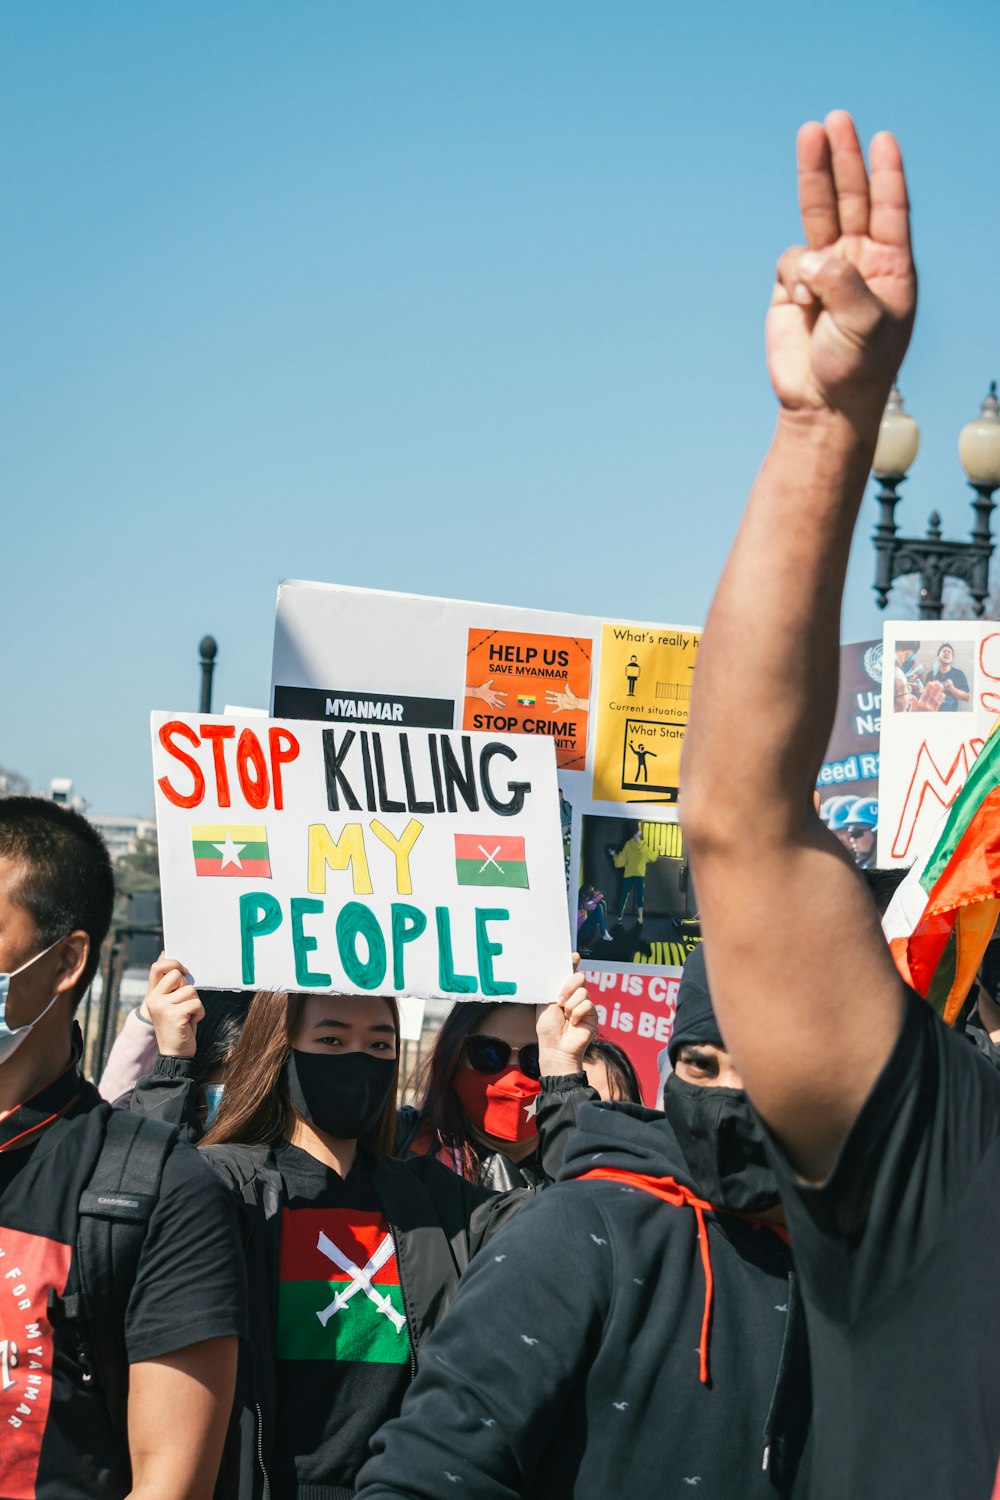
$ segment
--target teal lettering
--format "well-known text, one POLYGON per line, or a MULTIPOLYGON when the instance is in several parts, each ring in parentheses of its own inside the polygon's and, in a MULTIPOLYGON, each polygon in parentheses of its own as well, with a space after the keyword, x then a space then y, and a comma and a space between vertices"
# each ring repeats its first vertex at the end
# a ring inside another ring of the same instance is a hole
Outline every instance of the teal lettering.
POLYGON ((336 935, 341 962, 345 973, 352 983, 365 990, 376 990, 385 978, 387 960, 385 942, 377 920, 371 910, 358 902, 349 902, 340 909, 336 925, 336 935), (362 962, 357 949, 357 940, 359 935, 365 939, 367 947, 367 958, 362 962))
POLYGON ((251 892, 240 895, 240 913, 242 976, 243 985, 249 987, 255 984, 255 964, 254 943, 256 939, 274 933, 282 922, 282 914, 280 904, 274 896, 266 892, 251 892))
POLYGON ((319 940, 304 933, 302 920, 305 915, 323 913, 325 904, 321 899, 293 897, 290 902, 290 912, 296 981, 300 987, 329 987, 332 983, 332 974, 310 970, 308 966, 308 954, 317 948, 319 940))
POLYGON ((516 982, 497 980, 493 971, 493 959, 503 952, 502 944, 491 941, 487 928, 487 922, 509 920, 509 911, 505 909, 476 909, 476 937, 480 987, 483 995, 492 997, 517 994, 516 982))
POLYGON ((427 927, 427 919, 424 913, 413 906, 403 903, 393 903, 392 909, 393 986, 399 991, 405 987, 403 953, 404 946, 420 937, 427 927))
POLYGON ((439 961, 439 984, 443 993, 471 994, 476 992, 477 982, 475 976, 455 974, 450 922, 450 915, 447 908, 438 906, 435 910, 438 939, 439 961))

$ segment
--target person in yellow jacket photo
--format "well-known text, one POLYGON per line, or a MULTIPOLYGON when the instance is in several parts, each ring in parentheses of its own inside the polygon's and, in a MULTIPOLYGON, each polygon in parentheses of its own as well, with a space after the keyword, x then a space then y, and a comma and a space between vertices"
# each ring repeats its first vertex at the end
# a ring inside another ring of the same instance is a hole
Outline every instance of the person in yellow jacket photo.
POLYGON ((645 872, 648 865, 660 856, 644 841, 641 824, 637 823, 631 836, 619 851, 611 853, 614 867, 623 871, 622 887, 619 905, 618 922, 623 921, 630 894, 634 899, 635 914, 639 924, 643 924, 645 885, 645 872))

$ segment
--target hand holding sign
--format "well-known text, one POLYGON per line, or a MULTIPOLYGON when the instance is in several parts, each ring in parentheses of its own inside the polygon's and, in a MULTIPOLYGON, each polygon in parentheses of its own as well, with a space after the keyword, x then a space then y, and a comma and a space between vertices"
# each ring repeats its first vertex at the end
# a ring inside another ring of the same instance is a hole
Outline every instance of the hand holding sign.
POLYGON ((597 1011, 590 999, 583 976, 575 973, 562 987, 555 1002, 537 1009, 536 1028, 539 1044, 539 1063, 541 1076, 554 1077, 583 1071, 584 1056, 597 1031, 598 1023, 597 1011))
POLYGON ((196 1049, 196 1027, 205 1015, 204 1007, 185 967, 178 961, 162 955, 151 967, 150 980, 145 1003, 155 1030, 159 1055, 167 1057, 193 1057, 196 1049))

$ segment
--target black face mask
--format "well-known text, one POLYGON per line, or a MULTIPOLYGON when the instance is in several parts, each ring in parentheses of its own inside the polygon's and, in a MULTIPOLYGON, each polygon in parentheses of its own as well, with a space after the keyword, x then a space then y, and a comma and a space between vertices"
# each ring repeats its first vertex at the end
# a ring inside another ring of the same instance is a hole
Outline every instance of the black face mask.
POLYGON ((375 1125, 385 1105, 394 1081, 396 1061, 363 1052, 320 1054, 291 1049, 286 1066, 286 1077, 290 1101, 301 1116, 318 1129, 339 1140, 355 1140, 365 1136, 375 1125))
POLYGON ((692 1174, 694 1190, 715 1207, 746 1214, 760 1213, 779 1204, 777 1181, 767 1161, 762 1138, 745 1092, 734 1089, 696 1085, 683 1081, 674 1074, 668 1078, 664 1093, 664 1109, 692 1174))

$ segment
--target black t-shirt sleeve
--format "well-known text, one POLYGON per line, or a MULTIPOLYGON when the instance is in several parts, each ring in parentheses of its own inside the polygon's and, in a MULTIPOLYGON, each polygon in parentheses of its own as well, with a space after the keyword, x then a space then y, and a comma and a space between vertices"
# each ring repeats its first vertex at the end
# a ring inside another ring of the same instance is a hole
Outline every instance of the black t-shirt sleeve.
POLYGON ((1000 1136, 1000 1075, 962 1038, 944 1026, 926 1002, 910 992, 898 1043, 843 1145, 829 1180, 817 1187, 799 1182, 779 1146, 764 1128, 786 1210, 796 1264, 813 1302, 830 1318, 848 1323, 896 1292, 936 1246, 987 1151, 1000 1136))
POLYGON ((157 1203, 151 1216, 126 1317, 126 1347, 130 1364, 153 1359, 206 1339, 243 1335, 245 1319, 244 1266, 233 1195, 192 1147, 179 1143, 166 1160, 157 1203))

